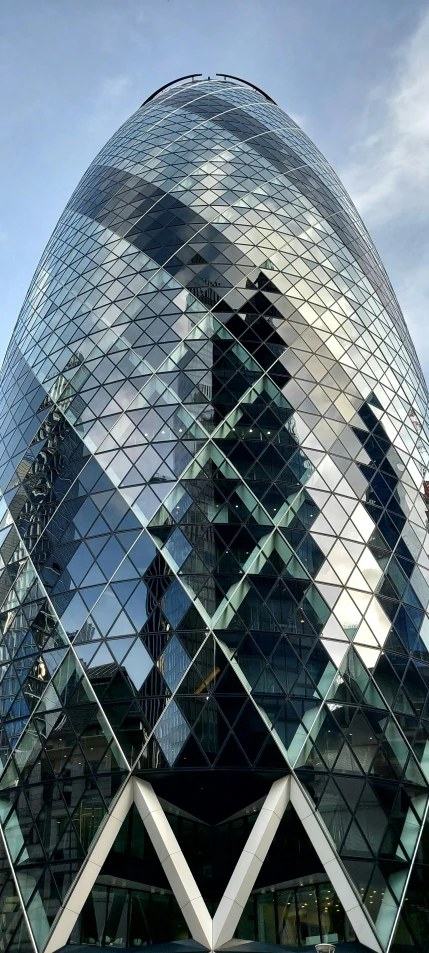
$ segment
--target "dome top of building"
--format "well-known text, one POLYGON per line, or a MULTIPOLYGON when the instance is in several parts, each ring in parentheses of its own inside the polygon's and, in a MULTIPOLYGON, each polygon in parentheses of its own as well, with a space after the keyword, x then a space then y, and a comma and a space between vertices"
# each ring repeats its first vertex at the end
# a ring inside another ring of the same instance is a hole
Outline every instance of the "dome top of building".
POLYGON ((148 97, 142 104, 144 106, 166 90, 173 86, 179 85, 190 85, 185 81, 190 80, 192 84, 212 82, 213 83, 219 83, 219 78, 224 81, 231 80, 236 84, 248 87, 259 93, 267 100, 275 105, 275 101, 265 92, 260 88, 251 82, 236 76, 222 73, 217 73, 215 78, 208 76, 207 79, 201 79, 203 74, 199 73, 186 75, 170 81, 159 88, 148 97))

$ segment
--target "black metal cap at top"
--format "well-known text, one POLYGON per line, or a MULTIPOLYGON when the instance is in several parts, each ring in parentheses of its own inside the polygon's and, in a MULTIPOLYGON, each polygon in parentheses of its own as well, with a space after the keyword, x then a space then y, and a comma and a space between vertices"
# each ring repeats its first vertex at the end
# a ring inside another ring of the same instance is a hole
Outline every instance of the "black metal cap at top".
POLYGON ((184 80, 189 79, 193 80, 197 77, 202 76, 202 73, 193 73, 195 74, 190 74, 178 78, 165 84, 159 88, 146 99, 141 105, 144 106, 156 97, 160 93, 169 87, 184 80))
POLYGON ((216 76, 219 76, 225 79, 232 79, 237 81, 242 84, 246 85, 258 92, 266 99, 273 104, 277 105, 275 101, 263 90, 254 84, 248 81, 233 75, 221 73, 217 73, 216 76))
MULTIPOLYGON (((190 79, 193 81, 203 75, 202 73, 195 73, 182 76, 163 85, 150 95, 141 105, 143 106, 150 102, 159 94, 169 87, 185 80, 190 79)), ((265 92, 254 84, 246 80, 230 74, 218 73, 215 75, 226 80, 227 79, 232 79, 253 89, 261 94, 268 101, 276 105, 275 101, 265 92)))

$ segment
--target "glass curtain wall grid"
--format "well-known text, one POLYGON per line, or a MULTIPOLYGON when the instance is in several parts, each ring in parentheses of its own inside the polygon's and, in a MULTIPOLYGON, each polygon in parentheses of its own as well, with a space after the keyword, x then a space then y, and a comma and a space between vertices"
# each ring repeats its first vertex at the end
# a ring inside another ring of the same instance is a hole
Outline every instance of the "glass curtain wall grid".
POLYGON ((308 137, 263 93, 232 78, 190 79, 159 91, 120 127, 87 170, 60 218, 31 282, 4 360, 0 383, 0 649, 0 953, 54 953, 69 942, 136 946, 180 939, 213 951, 237 939, 294 948, 328 938, 375 951, 427 950, 429 923, 429 681, 428 392, 399 306, 377 252, 339 179, 308 137))
MULTIPOLYGON (((72 934, 71 940, 77 945, 110 946, 117 948, 137 948, 168 940, 182 942, 190 938, 190 934, 173 894, 169 890, 141 889, 135 890, 104 882, 100 879, 86 901, 80 918, 72 934)), ((342 906, 330 883, 321 881, 313 884, 264 889, 250 895, 235 933, 240 939, 284 946, 312 946, 320 942, 355 941, 355 936, 347 922, 342 906)))

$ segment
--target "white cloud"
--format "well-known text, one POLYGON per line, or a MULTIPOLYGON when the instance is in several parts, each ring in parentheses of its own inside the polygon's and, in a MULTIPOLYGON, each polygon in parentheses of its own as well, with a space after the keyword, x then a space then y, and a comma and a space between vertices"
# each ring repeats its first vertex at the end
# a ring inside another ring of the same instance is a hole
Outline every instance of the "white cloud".
POLYGON ((410 204, 420 211, 422 206, 429 207, 429 11, 420 22, 418 28, 399 52, 396 72, 383 87, 377 90, 370 104, 365 118, 363 135, 353 150, 355 155, 349 167, 344 170, 341 176, 362 215, 370 222, 381 223, 390 219, 405 206, 410 212, 410 204))
POLYGON ((368 103, 363 105, 362 125, 357 130, 349 164, 340 171, 340 176, 370 231, 386 265, 409 328, 425 375, 429 379, 429 337, 427 333, 427 320, 429 309, 429 236, 428 231, 429 201, 429 9, 415 31, 398 50, 391 73, 383 87, 376 89, 368 103))

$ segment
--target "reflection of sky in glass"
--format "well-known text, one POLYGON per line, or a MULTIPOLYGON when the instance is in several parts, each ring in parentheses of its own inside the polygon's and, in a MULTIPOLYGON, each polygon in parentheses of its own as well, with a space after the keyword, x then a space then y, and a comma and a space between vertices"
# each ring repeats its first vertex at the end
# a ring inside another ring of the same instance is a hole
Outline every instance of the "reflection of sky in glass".
MULTIPOLYGON (((153 770, 164 760, 184 767, 298 771, 322 818, 329 824, 345 864, 357 858, 367 874, 362 890, 388 898, 368 909, 386 943, 404 883, 380 863, 381 834, 391 824, 385 855, 396 864, 414 850, 421 823, 413 784, 427 796, 428 625, 429 583, 426 500, 419 467, 427 395, 396 303, 374 250, 331 169, 294 123, 252 89, 205 81, 188 89, 171 89, 132 116, 92 165, 61 218, 26 298, 2 378, 0 484, 14 518, 3 515, 0 540, 2 603, 2 753, 5 763, 23 730, 15 758, 39 780, 39 764, 58 762, 78 779, 94 774, 93 717, 100 747, 98 764, 108 762, 107 748, 115 733, 126 757, 153 770), (61 663, 51 685, 61 624, 77 647, 61 663), (380 780, 403 799, 394 820, 377 789, 380 780), (24 730, 33 705, 40 721, 24 730), (58 706, 68 706, 59 734, 58 706)), ((37 852, 39 806, 29 805, 27 840, 37 852)))
POLYGON ((152 660, 140 640, 138 639, 124 660, 123 664, 127 672, 128 676, 137 690, 140 690, 145 679, 152 667, 152 660))

